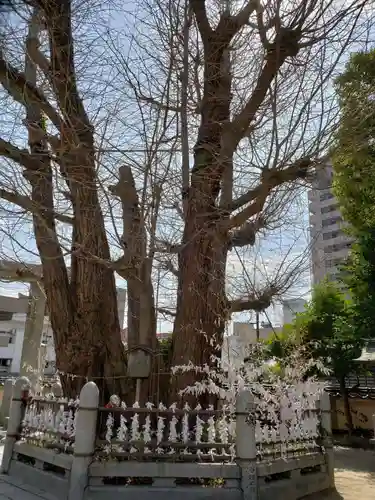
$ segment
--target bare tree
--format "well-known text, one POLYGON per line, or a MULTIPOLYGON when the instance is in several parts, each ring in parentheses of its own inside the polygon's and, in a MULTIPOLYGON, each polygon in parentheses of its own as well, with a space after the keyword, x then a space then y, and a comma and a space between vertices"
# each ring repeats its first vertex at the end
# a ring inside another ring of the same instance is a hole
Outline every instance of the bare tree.
MULTIPOLYGON (((264 291, 252 291, 231 301, 226 296, 226 264, 229 251, 255 244, 257 234, 275 225, 293 200, 296 192, 322 160, 338 115, 329 87, 337 65, 360 33, 368 1, 353 0, 345 4, 338 0, 269 1, 251 0, 242 5, 198 0, 175 2, 168 0, 140 1, 135 10, 123 13, 123 25, 112 26, 112 19, 95 0, 85 2, 34 0, 31 15, 28 6, 21 13, 29 28, 26 44, 26 69, 20 69, 23 52, 19 29, 8 30, 7 43, 0 55, 0 81, 7 95, 2 97, 20 130, 20 112, 28 135, 28 149, 23 146, 26 139, 9 125, 0 141, 0 153, 4 159, 0 194, 7 210, 11 204, 32 215, 33 231, 40 260, 60 372, 77 374, 77 378, 64 380, 66 392, 75 393, 86 378, 98 377, 105 397, 116 391, 125 395, 130 386, 125 377, 126 357, 122 347, 116 305, 115 272, 127 280, 129 295, 129 336, 131 348, 157 350, 155 308, 152 273, 154 263, 167 269, 176 281, 177 293, 171 365, 210 364, 213 343, 221 344, 225 323, 236 310, 262 310, 289 285, 285 274, 267 282, 264 291), (85 21, 94 12, 96 22, 86 32, 85 21)), ((171 398, 193 381, 193 372, 172 379, 171 398)), ((144 393, 155 389, 146 381, 144 393)))

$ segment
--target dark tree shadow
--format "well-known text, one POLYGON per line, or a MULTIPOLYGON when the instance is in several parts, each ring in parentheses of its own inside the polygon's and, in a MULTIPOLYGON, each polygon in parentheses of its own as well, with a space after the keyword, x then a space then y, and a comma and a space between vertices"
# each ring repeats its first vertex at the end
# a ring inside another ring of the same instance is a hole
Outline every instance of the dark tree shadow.
POLYGON ((369 474, 375 480, 375 451, 371 450, 367 450, 352 448, 342 448, 337 447, 335 450, 335 470, 349 470, 355 472, 360 472, 369 474))

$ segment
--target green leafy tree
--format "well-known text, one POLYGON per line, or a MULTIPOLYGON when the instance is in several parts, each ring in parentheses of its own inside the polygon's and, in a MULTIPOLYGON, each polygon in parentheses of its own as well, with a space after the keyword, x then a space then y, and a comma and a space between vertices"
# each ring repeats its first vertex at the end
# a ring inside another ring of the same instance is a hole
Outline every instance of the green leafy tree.
POLYGON ((374 322, 375 314, 375 226, 365 231, 360 231, 357 235, 357 241, 353 246, 350 257, 347 262, 343 267, 344 273, 343 280, 350 293, 352 304, 352 310, 353 326, 357 331, 357 335, 364 339, 374 338, 375 334, 374 322))
POLYGON ((332 151, 332 160, 335 173, 334 182, 334 189, 342 210, 344 217, 351 225, 355 233, 375 227, 375 101, 375 49, 368 52, 355 53, 351 56, 344 72, 336 81, 336 89, 341 112, 340 124, 337 132, 335 145, 332 151))
MULTIPOLYGON (((353 325, 352 304, 334 283, 324 282, 314 288, 311 300, 303 313, 299 314, 291 327, 289 338, 285 335, 273 341, 271 352, 274 356, 288 356, 293 348, 302 345, 306 346, 305 353, 306 357, 315 359, 316 363, 311 365, 315 375, 322 377, 329 373, 339 381, 345 407, 345 414, 349 431, 353 430, 353 425, 348 396, 345 386, 345 379, 348 374, 356 371, 358 367, 354 360, 361 354, 362 339, 358 331, 353 325)), ((311 371, 305 375, 312 375, 311 371)))
POLYGON ((362 338, 353 321, 352 302, 347 300, 336 284, 324 282, 313 290, 312 298, 305 312, 299 316, 297 323, 302 338, 309 346, 309 351, 312 357, 320 359, 322 363, 340 383, 340 389, 344 400, 345 414, 349 431, 353 431, 353 424, 348 395, 345 384, 345 379, 348 374, 357 370, 358 366, 354 360, 361 354, 362 338))
POLYGON ((344 217, 350 224, 350 231, 356 240, 347 263, 344 267, 343 281, 349 290, 352 301, 353 324, 363 338, 374 337, 373 319, 375 315, 375 157, 375 49, 368 52, 361 52, 352 55, 343 74, 336 80, 336 88, 341 110, 341 117, 332 156, 335 173, 334 186, 335 193, 339 201, 344 217))

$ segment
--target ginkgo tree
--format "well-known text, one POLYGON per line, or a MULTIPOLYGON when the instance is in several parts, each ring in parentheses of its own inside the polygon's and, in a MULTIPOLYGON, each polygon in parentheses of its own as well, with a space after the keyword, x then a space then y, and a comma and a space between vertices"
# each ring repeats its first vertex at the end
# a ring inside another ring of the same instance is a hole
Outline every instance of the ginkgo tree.
MULTIPOLYGON (((6 206, 30 215, 55 342, 58 370, 78 376, 64 381, 65 392, 74 394, 86 378, 99 379, 103 394, 126 393, 132 386, 125 377, 127 360, 121 341, 116 298, 115 273, 127 281, 129 296, 129 350, 140 348, 148 355, 157 351, 152 269, 155 259, 160 259, 177 279, 177 295, 170 365, 210 365, 214 348, 221 343, 225 325, 235 311, 266 309, 288 280, 270 281, 264 289, 230 301, 226 294, 226 261, 231 249, 253 245, 260 230, 265 230, 287 210, 298 188, 321 162, 336 124, 337 109, 329 87, 337 65, 363 25, 370 26, 367 0, 256 0, 216 3, 203 0, 135 2, 135 6, 111 4, 106 11, 99 1, 29 0, 9 21, 2 39, 0 70, 4 107, 0 153, 3 158, 0 195, 6 206), (164 217, 172 211, 179 214, 178 240, 170 241, 171 229, 164 217)), ((170 399, 196 378, 195 370, 171 378, 170 399)), ((151 374, 141 390, 153 392, 154 378, 151 374)), ((150 374, 158 371, 154 362, 150 374)))

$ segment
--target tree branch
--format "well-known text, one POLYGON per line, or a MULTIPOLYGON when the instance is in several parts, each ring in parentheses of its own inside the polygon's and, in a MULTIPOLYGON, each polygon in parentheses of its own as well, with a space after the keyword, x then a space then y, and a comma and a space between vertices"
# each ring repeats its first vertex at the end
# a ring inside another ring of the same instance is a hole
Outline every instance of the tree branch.
POLYGON ((230 311, 231 313, 247 311, 251 310, 261 312, 267 309, 272 304, 272 299, 279 291, 277 287, 271 287, 266 290, 258 294, 254 293, 249 295, 248 297, 240 298, 230 301, 230 311))
POLYGON ((39 165, 39 156, 30 154, 26 149, 21 150, 7 141, 0 138, 0 155, 12 160, 24 167, 31 170, 37 169, 39 165))
POLYGON ((166 254, 178 254, 181 250, 181 245, 179 244, 173 244, 167 241, 163 240, 156 240, 156 246, 155 251, 159 253, 166 254))
POLYGON ((164 261, 160 264, 160 265, 162 269, 166 269, 165 270, 170 272, 176 277, 180 276, 179 275, 179 272, 177 268, 174 266, 173 262, 169 259, 164 261))
MULTIPOLYGON (((14 146, 10 143, 0 138, 0 155, 1 155, 18 163, 27 169, 32 171, 38 169, 40 165, 40 158, 36 155, 28 153, 27 150, 22 150, 14 146)), ((37 205, 28 197, 15 192, 8 191, 0 187, 0 197, 9 202, 19 206, 25 210, 33 214, 39 214, 41 217, 41 212, 48 210, 48 207, 37 205)), ((68 224, 72 224, 74 219, 69 216, 53 211, 53 215, 56 220, 68 224)))
POLYGON ((190 3, 192 9, 194 13, 203 43, 203 45, 207 43, 209 37, 214 33, 210 25, 208 20, 207 15, 205 4, 205 0, 191 0, 190 3))
POLYGON ((232 17, 226 10, 221 16, 218 25, 215 31, 218 34, 223 35, 227 38, 232 39, 238 32, 241 28, 247 24, 252 13, 257 9, 260 0, 249 0, 248 2, 238 14, 232 17))
POLYGON ((163 308, 157 308, 157 312, 168 316, 175 317, 176 315, 176 313, 167 309, 163 308))
POLYGON ((43 73, 50 83, 52 82, 51 74, 51 66, 50 62, 39 49, 39 43, 37 39, 29 39, 27 46, 27 51, 29 56, 37 66, 41 69, 43 73))
POLYGON ((265 227, 265 221, 263 217, 259 216, 255 221, 250 221, 244 224, 241 228, 237 230, 232 232, 230 236, 229 246, 229 250, 235 247, 241 247, 251 245, 252 247, 255 243, 256 234, 260 229, 265 227))
POLYGON ((234 211, 257 198, 264 190, 264 183, 266 182, 270 185, 272 185, 272 189, 284 183, 294 181, 298 179, 306 179, 309 173, 317 163, 307 157, 296 160, 292 165, 285 168, 284 164, 273 169, 265 169, 262 178, 261 184, 248 191, 232 202, 228 208, 230 211, 234 211))
POLYGON ((133 267, 129 254, 125 249, 124 254, 124 255, 112 263, 111 267, 118 275, 127 280, 130 276, 130 272, 133 267))
POLYGON ((42 281, 42 269, 40 265, 29 265, 8 261, 0 261, 0 279, 5 280, 29 282, 34 281, 42 281))
POLYGON ((261 184, 255 188, 249 191, 233 202, 230 208, 232 211, 242 206, 248 202, 252 202, 247 207, 229 219, 229 228, 239 227, 246 223, 251 217, 261 212, 269 194, 273 189, 285 183, 294 181, 298 179, 306 179, 309 172, 316 163, 309 158, 302 158, 289 167, 282 169, 278 169, 265 170, 262 175, 261 184))
MULTIPOLYGON (((48 208, 40 206, 36 206, 34 202, 28 197, 15 192, 8 191, 0 187, 0 198, 5 200, 20 207, 26 211, 36 215, 42 217, 42 212, 48 211, 48 208)), ((56 220, 63 223, 73 225, 73 218, 67 215, 61 214, 53 211, 53 215, 56 220)))
POLYGON ((231 152, 235 151, 239 143, 246 134, 269 90, 271 84, 280 68, 288 57, 297 56, 299 49, 298 43, 301 37, 301 33, 300 29, 296 29, 280 28, 276 35, 272 44, 269 44, 266 54, 266 62, 259 75, 253 93, 241 112, 236 115, 229 125, 227 131, 231 145, 231 152))
POLYGON ((51 121, 60 132, 63 126, 63 122, 59 115, 47 100, 43 93, 30 83, 25 77, 25 75, 5 61, 2 51, 0 49, 0 81, 3 86, 15 100, 23 105, 34 105, 39 107, 51 121))
POLYGON ((122 212, 123 232, 121 240, 124 251, 124 256, 117 261, 118 273, 122 276, 128 279, 131 275, 133 270, 135 278, 139 272, 141 267, 144 266, 147 256, 147 238, 146 231, 139 206, 139 200, 131 168, 126 165, 122 165, 119 170, 119 179, 116 185, 109 186, 109 191, 120 199, 122 207, 122 212))
POLYGON ((50 42, 52 77, 52 84, 58 101, 59 107, 67 123, 71 126, 72 130, 82 142, 88 145, 92 143, 92 126, 86 112, 77 88, 76 75, 74 60, 74 46, 71 22, 71 1, 62 1, 60 2, 44 2, 43 9, 45 12, 45 19, 47 23, 50 42))

